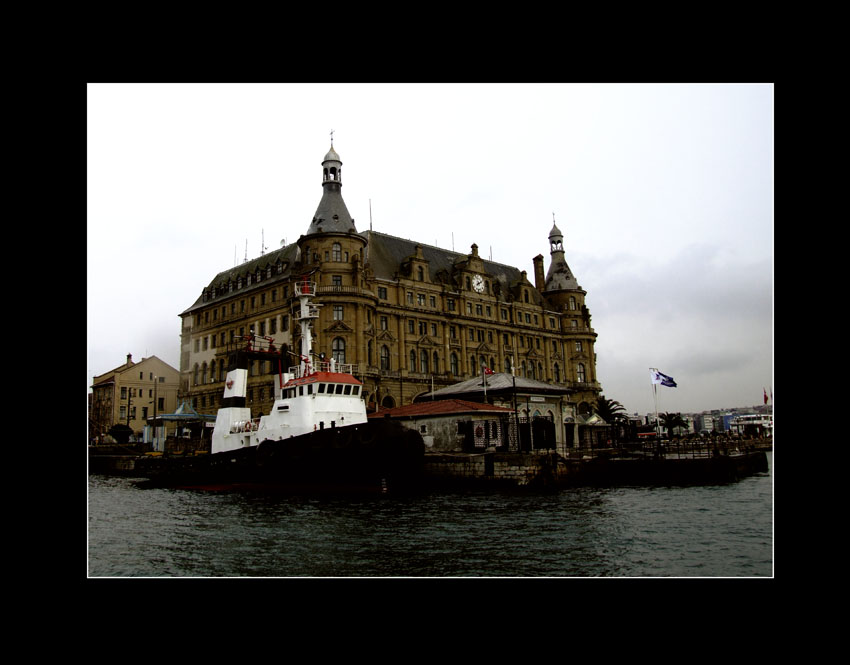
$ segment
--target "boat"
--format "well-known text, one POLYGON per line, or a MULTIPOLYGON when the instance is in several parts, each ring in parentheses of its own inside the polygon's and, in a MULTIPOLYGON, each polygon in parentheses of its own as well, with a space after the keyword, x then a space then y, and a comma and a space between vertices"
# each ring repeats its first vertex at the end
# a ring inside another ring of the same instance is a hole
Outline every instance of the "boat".
POLYGON ((321 306, 312 301, 317 287, 306 277, 293 286, 301 307, 295 317, 301 328, 300 363, 283 372, 283 355, 270 338, 248 334, 227 347, 228 365, 221 408, 217 412, 209 454, 193 456, 146 456, 136 462, 135 474, 158 486, 216 489, 251 486, 290 490, 403 492, 419 487, 424 465, 424 443, 420 434, 391 419, 367 419, 362 383, 353 374, 353 367, 312 352, 312 325, 321 306), (279 380, 271 413, 255 417, 246 403, 248 363, 258 358, 277 362, 279 380))

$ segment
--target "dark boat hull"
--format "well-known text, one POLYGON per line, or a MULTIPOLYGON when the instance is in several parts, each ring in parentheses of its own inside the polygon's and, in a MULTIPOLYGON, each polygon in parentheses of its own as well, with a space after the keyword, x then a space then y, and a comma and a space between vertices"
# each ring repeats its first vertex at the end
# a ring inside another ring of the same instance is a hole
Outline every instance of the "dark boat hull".
POLYGON ((253 487, 301 492, 343 492, 356 491, 397 493, 417 489, 421 484, 424 462, 424 442, 418 433, 390 420, 371 420, 363 424, 323 430, 279 441, 265 440, 258 446, 204 456, 186 457, 150 457, 136 461, 136 477, 148 478, 150 485, 207 489, 223 489, 253 487))

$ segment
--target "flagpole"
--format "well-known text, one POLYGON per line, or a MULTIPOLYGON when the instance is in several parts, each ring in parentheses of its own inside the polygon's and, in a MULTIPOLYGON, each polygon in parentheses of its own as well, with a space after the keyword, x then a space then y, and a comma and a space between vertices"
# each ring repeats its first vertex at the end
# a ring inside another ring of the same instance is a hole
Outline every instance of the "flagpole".
MULTIPOLYGON (((657 390, 657 384, 654 382, 652 383, 654 395, 655 410, 656 420, 656 430, 659 443, 661 438, 660 434, 660 430, 658 413, 657 390)), ((657 368, 649 368, 651 372, 653 370, 657 371, 657 368)))

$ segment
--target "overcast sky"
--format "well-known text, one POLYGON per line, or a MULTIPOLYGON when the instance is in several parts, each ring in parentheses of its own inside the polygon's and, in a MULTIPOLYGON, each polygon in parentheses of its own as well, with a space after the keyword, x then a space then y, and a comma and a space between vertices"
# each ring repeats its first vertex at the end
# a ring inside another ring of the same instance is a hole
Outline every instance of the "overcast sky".
POLYGON ((763 84, 89 84, 87 114, 88 325, 87 381, 123 363, 128 352, 137 361, 154 354, 179 370, 179 318, 216 274, 248 259, 293 242, 307 230, 321 197, 321 161, 330 146, 330 131, 343 164, 342 195, 359 231, 372 229, 466 253, 475 242, 481 256, 525 270, 533 282, 533 257, 542 253, 549 268, 548 234, 554 218, 563 233, 566 260, 584 290, 596 333, 597 372, 605 396, 642 415, 655 410, 649 367, 656 367, 676 380, 678 388, 658 388, 658 411, 688 412, 762 404, 763 389, 771 392, 773 369, 773 85, 763 84))

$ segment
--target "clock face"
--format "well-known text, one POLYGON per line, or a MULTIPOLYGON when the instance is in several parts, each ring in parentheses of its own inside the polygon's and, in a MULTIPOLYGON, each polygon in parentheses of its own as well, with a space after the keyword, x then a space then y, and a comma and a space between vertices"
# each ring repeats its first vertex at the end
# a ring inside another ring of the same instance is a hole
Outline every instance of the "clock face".
POLYGON ((472 283, 473 288, 476 292, 481 293, 484 291, 484 282, 483 278, 479 275, 475 275, 473 278, 472 283))

